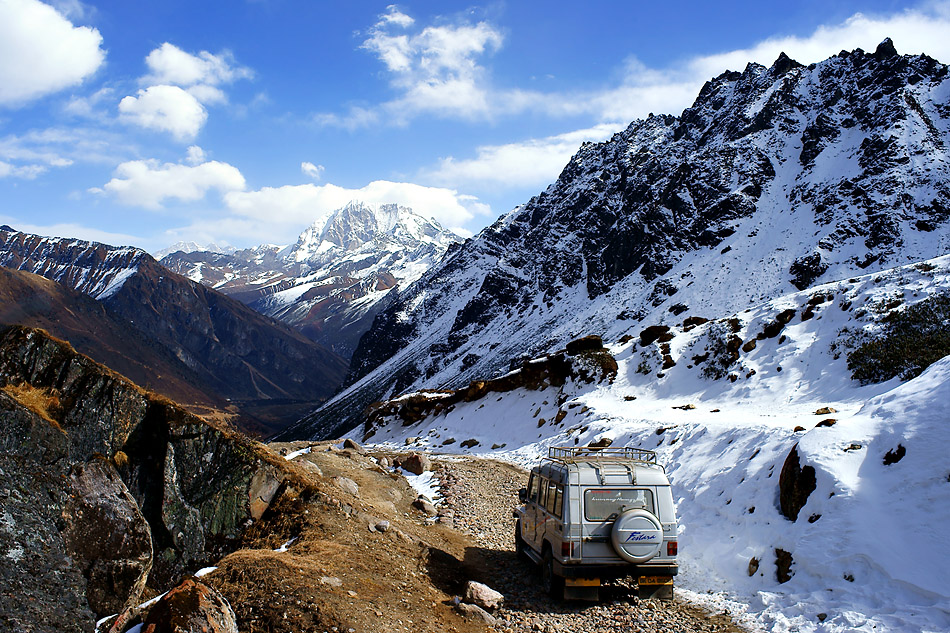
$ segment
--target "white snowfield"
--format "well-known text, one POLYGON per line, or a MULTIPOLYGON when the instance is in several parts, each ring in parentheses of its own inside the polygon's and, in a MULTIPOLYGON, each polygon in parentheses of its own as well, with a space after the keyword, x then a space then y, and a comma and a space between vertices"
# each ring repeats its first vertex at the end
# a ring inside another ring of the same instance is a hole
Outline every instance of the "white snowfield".
POLYGON ((686 331, 674 325, 670 349, 677 366, 660 372, 655 343, 644 348, 637 340, 609 347, 620 367, 614 382, 495 393, 407 427, 396 420, 377 429, 370 442, 402 447, 406 437, 423 437, 418 444, 440 451, 464 451, 531 465, 555 445, 582 445, 607 436, 613 443, 656 450, 673 483, 681 527, 679 591, 695 601, 730 610, 753 629, 782 632, 950 631, 950 356, 940 360, 915 379, 863 386, 849 378, 843 329, 875 331, 884 315, 950 289, 950 256, 829 284, 767 302, 736 315, 742 341, 749 341, 782 310, 794 308, 797 313, 777 337, 762 339, 731 368, 737 380, 704 378, 693 356, 703 353, 715 321, 686 331), (794 523, 779 511, 779 476, 788 454, 797 445, 801 464, 815 468, 816 485, 794 523), (776 549, 792 553, 791 579, 781 584, 776 576, 776 549), (480 445, 465 451, 457 443, 441 446, 447 437, 476 439, 480 445), (801 319, 810 299, 824 293, 811 318, 801 319), (902 459, 885 466, 884 457, 902 448, 902 459), (559 410, 568 413, 557 427, 552 423, 559 410), (815 415, 824 406, 837 412, 815 415))

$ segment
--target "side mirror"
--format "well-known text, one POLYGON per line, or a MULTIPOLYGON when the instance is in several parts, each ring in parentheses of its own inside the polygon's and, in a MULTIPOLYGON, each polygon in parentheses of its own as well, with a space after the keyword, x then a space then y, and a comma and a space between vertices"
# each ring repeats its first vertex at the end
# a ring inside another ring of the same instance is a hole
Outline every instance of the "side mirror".
POLYGON ((527 500, 528 492, 526 488, 521 488, 518 492, 518 496, 521 503, 525 503, 527 500))

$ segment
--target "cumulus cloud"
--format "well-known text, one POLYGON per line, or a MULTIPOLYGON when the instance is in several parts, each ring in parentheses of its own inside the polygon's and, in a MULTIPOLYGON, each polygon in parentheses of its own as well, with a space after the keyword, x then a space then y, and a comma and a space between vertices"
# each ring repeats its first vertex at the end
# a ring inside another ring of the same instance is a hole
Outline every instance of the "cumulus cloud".
POLYGON ((200 146, 192 145, 187 148, 185 161, 191 165, 197 165, 206 161, 206 153, 200 146))
POLYGON ((236 65, 233 55, 228 51, 215 55, 207 51, 201 51, 196 56, 186 52, 171 43, 165 42, 158 48, 150 52, 145 60, 150 72, 139 81, 147 85, 168 84, 186 87, 202 84, 212 86, 231 83, 239 79, 251 78, 253 74, 250 69, 236 65))
POLYGON ((314 180, 320 180, 325 169, 323 165, 316 165, 310 162, 301 162, 301 170, 303 174, 314 180))
POLYGON ((212 189, 225 193, 243 190, 246 185, 244 177, 238 169, 229 164, 216 161, 210 161, 191 166, 173 163, 161 163, 155 160, 138 160, 121 163, 116 169, 113 178, 101 188, 91 189, 91 193, 114 196, 121 204, 159 210, 167 199, 176 199, 183 202, 192 202, 202 199, 212 189))
POLYGON ((149 86, 138 91, 137 96, 127 96, 119 102, 120 118, 127 122, 149 129, 169 132, 181 142, 195 138, 209 116, 205 106, 228 103, 227 94, 219 86, 232 83, 237 80, 250 78, 254 75, 250 69, 237 65, 231 53, 226 51, 218 55, 203 50, 195 56, 167 42, 149 53, 145 60, 150 72, 140 79, 140 83, 149 86))
POLYGON ((192 95, 178 86, 158 85, 138 91, 137 96, 125 96, 119 104, 120 119, 150 129, 169 132, 178 140, 189 140, 195 137, 207 119, 207 112, 203 105, 192 95))
POLYGON ((474 197, 463 195, 452 189, 429 187, 404 182, 374 181, 359 189, 346 188, 331 184, 319 185, 310 184, 267 187, 254 191, 234 191, 225 195, 225 203, 233 214, 256 228, 260 235, 270 235, 270 241, 283 243, 295 237, 301 228, 354 200, 370 203, 395 203, 410 207, 418 214, 434 218, 444 226, 453 227, 461 226, 478 214, 485 215, 490 214, 490 209, 474 197))
POLYGON ((105 51, 101 49, 102 37, 96 29, 75 26, 52 7, 37 0, 0 0, 0 105, 15 106, 78 84, 91 75, 101 66, 105 58, 105 51))
MULTIPOLYGON (((374 53, 390 73, 390 84, 401 96, 381 107, 384 116, 393 122, 404 123, 410 118, 424 112, 469 119, 486 118, 491 112, 487 70, 477 61, 483 56, 497 51, 503 43, 503 36, 497 28, 484 21, 475 23, 460 22, 428 26, 414 33, 406 32, 415 23, 411 17, 390 6, 371 29, 360 47, 374 53)), ((381 115, 377 112, 357 109, 344 116, 326 116, 318 118, 319 122, 352 127, 375 122, 381 115)))
POLYGON ((482 59, 503 45, 502 31, 486 22, 471 23, 457 22, 419 28, 411 18, 392 6, 381 15, 360 47, 375 54, 388 72, 390 86, 399 94, 395 99, 374 105, 357 107, 341 113, 322 113, 313 117, 316 123, 353 129, 386 122, 402 125, 425 113, 461 119, 486 119, 531 113, 552 117, 589 116, 593 123, 625 124, 651 113, 678 113, 690 105, 705 81, 727 70, 742 70, 749 61, 770 65, 782 51, 804 64, 820 61, 844 49, 872 50, 886 37, 892 37, 900 53, 924 53, 940 59, 950 59, 950 3, 941 1, 894 13, 874 15, 858 13, 841 23, 821 26, 804 36, 772 37, 744 48, 681 59, 661 67, 648 67, 633 57, 622 62, 619 82, 583 92, 544 92, 496 86, 482 59))
POLYGON ((441 159, 438 166, 421 172, 423 179, 435 184, 466 188, 489 185, 494 187, 515 188, 530 186, 544 186, 554 179, 583 142, 604 140, 619 130, 616 125, 604 124, 593 128, 575 131, 540 139, 529 139, 522 142, 478 147, 474 158, 460 160, 450 157, 441 159))

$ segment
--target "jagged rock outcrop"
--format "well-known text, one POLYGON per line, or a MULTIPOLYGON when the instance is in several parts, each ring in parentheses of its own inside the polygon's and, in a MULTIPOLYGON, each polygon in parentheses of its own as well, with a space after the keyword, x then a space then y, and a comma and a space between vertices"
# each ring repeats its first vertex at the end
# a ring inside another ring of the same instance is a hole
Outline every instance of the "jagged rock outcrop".
MULTIPOLYGON (((345 360, 286 326, 264 316, 233 299, 169 271, 143 251, 127 247, 119 248, 86 241, 43 237, 0 227, 0 265, 38 274, 97 299, 108 311, 106 321, 121 323, 136 335, 123 337, 139 341, 134 351, 144 352, 150 360, 128 361, 125 366, 145 375, 149 384, 153 383, 146 369, 154 364, 155 376, 167 369, 185 377, 180 380, 155 380, 155 388, 170 388, 169 396, 188 398, 195 389, 206 392, 220 408, 233 406, 271 427, 263 431, 276 430, 289 413, 308 411, 331 395, 341 381, 347 366, 345 360), (276 415, 269 410, 274 405, 285 408, 276 415), (179 384, 192 383, 189 389, 179 384)), ((43 289, 28 311, 5 305, 2 311, 13 318, 18 314, 27 321, 43 313, 43 300, 64 294, 43 289)), ((20 303, 20 296, 3 294, 4 303, 20 303)), ((106 343, 124 342, 106 334, 102 335, 106 343)), ((9 281, 22 288, 25 282, 20 278, 9 281)), ((89 331, 101 331, 91 323, 89 331)), ((122 356, 122 352, 113 352, 111 357, 122 356)), ((92 346, 102 342, 93 337, 92 346)))
POLYGON ((438 262, 449 247, 462 238, 443 228, 433 219, 423 218, 408 208, 393 204, 373 205, 354 201, 318 220, 302 232, 295 244, 285 247, 266 245, 229 253, 192 251, 166 254, 160 262, 167 267, 246 303, 256 310, 294 327, 313 340, 348 358, 355 350, 361 336, 372 324, 374 316, 395 298, 394 290, 407 287, 427 269, 438 262))
POLYGON ((607 341, 682 317, 728 315, 812 284, 935 257, 949 249, 950 179, 943 163, 950 126, 950 109, 944 97, 950 83, 947 66, 927 56, 899 56, 887 41, 874 53, 848 51, 807 67, 782 56, 769 68, 751 63, 741 72, 726 72, 706 83, 692 106, 679 116, 659 115, 637 121, 602 144, 584 143, 553 185, 450 253, 376 318, 350 362, 349 387, 294 430, 301 436, 316 436, 358 423, 369 402, 424 388, 456 388, 473 379, 503 372, 510 359, 547 353, 586 331, 601 331, 607 341))
POLYGON ((0 545, 8 555, 0 558, 3 598, 0 602, 0 628, 30 631, 88 631, 94 618, 104 616, 137 599, 144 583, 162 590, 186 571, 201 567, 230 549, 253 519, 252 503, 279 491, 267 481, 284 478, 278 458, 225 427, 216 427, 156 395, 143 390, 40 330, 13 326, 0 330, 0 508, 0 545))

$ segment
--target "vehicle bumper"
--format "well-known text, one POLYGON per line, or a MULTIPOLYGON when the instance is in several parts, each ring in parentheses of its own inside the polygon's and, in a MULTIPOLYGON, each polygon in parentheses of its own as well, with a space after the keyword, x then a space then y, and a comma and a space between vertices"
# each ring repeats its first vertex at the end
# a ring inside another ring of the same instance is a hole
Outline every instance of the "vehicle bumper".
POLYGON ((565 564, 554 559, 553 564, 555 574, 565 578, 620 578, 628 576, 674 576, 678 574, 678 565, 645 565, 623 564, 565 564))

